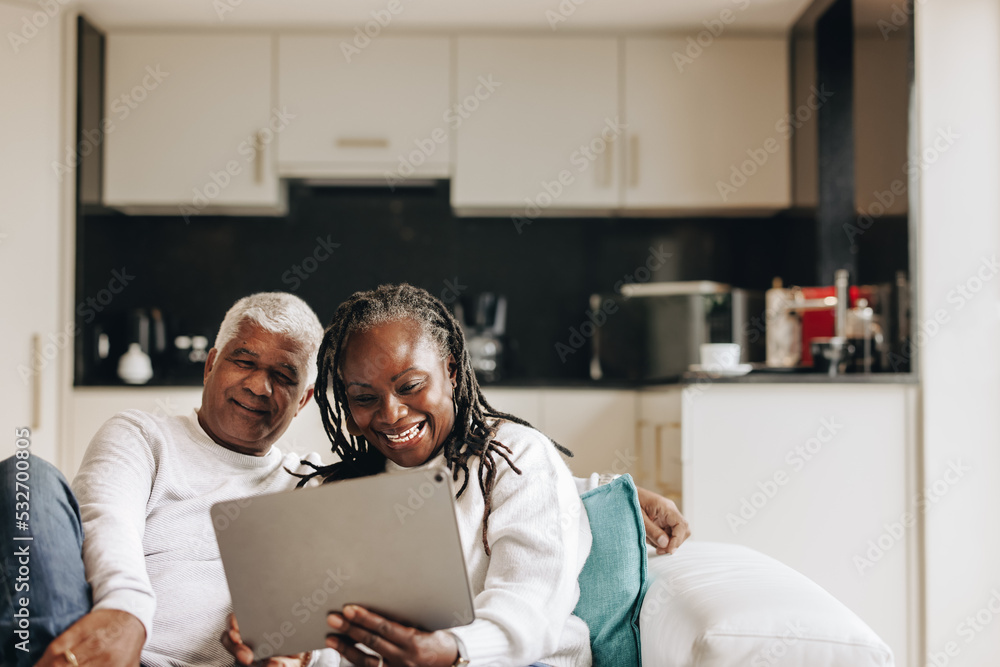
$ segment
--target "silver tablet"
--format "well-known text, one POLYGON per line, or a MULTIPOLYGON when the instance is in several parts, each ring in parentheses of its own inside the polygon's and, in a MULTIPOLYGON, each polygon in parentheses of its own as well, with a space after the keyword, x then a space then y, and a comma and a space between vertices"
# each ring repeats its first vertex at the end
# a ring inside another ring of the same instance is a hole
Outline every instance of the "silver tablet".
POLYGON ((443 467, 387 474, 332 483, 323 486, 218 503, 212 507, 211 514, 241 636, 258 659, 324 648, 329 629, 326 615, 352 602, 411 626, 431 631, 469 624, 474 619, 473 604, 454 508, 454 492, 449 471, 443 467))

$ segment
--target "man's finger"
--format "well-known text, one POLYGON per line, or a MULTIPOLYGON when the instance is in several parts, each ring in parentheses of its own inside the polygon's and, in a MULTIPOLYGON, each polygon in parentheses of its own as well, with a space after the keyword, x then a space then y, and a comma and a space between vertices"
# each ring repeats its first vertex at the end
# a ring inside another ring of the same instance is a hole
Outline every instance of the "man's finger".
POLYGON ((650 544, 657 547, 657 553, 661 554, 665 553, 669 543, 669 535, 658 525, 646 516, 644 516, 644 523, 646 532, 647 540, 650 544))

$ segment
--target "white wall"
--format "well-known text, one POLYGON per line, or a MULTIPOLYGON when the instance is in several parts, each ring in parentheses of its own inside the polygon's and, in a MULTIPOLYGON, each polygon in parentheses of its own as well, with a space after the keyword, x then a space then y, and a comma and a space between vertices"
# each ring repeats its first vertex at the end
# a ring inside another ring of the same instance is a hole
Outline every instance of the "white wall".
POLYGON ((0 347, 4 351, 0 368, 0 458, 5 458, 15 451, 14 429, 31 425, 34 404, 39 405, 40 427, 33 432, 33 452, 57 463, 58 437, 59 383, 67 356, 72 354, 72 336, 66 336, 60 322, 62 273, 60 230, 60 185, 50 165, 61 157, 61 17, 49 19, 36 3, 16 3, 0 0, 0 229, 0 347), (41 335, 42 362, 32 361, 32 334, 41 335), (26 42, 11 43, 10 34, 27 35, 26 42), (36 402, 31 383, 41 380, 40 394, 36 402), (35 15, 42 28, 24 26, 35 15))
POLYGON ((986 607, 995 590, 999 594, 992 607, 1000 611, 1000 483, 1000 276, 976 283, 984 258, 1000 257, 1000 2, 996 0, 918 0, 916 19, 916 68, 918 80, 919 149, 929 151, 940 132, 951 128, 960 137, 920 174, 919 300, 923 322, 940 309, 949 320, 919 348, 924 390, 924 485, 940 480, 949 463, 958 460, 972 469, 925 515, 927 651, 933 656, 926 664, 979 667, 996 664, 1000 651, 1000 614, 986 610, 979 632, 965 620, 986 607), (955 286, 968 283, 981 291, 964 303, 955 286))

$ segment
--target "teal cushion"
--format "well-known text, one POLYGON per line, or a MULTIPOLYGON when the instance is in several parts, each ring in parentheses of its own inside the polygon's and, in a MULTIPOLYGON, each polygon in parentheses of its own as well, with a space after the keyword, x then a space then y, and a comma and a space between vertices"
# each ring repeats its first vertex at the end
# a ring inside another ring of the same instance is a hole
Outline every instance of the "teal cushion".
POLYGON ((574 613, 589 625, 594 667, 635 667, 641 664, 641 656, 638 619, 647 584, 647 563, 644 525, 635 486, 630 475, 625 474, 612 482, 583 494, 582 499, 588 515, 593 537, 592 549, 579 578, 580 598, 574 613))

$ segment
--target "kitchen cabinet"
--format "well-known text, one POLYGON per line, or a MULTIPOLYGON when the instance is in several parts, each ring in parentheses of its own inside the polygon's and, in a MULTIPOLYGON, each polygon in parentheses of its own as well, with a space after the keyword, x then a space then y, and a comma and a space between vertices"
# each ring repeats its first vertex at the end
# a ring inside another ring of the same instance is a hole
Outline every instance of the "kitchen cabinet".
POLYGON ((14 454, 21 429, 30 429, 30 452, 59 466, 60 460, 60 383, 66 379, 76 331, 61 315, 67 308, 65 296, 66 236, 63 230, 60 201, 72 184, 74 163, 67 156, 62 134, 63 31, 58 20, 24 40, 21 26, 31 27, 38 8, 34 6, 0 3, 0 23, 13 29, 8 35, 22 39, 0 53, 0 160, 0 197, 4 210, 0 233, 0 274, 3 320, 0 336, 4 357, 0 395, 2 403, 3 459, 14 454))
POLYGON ((618 474, 631 473, 635 478, 639 476, 636 440, 636 392, 628 390, 570 389, 520 389, 488 387, 483 390, 488 400, 498 409, 512 414, 528 421, 535 427, 573 452, 574 456, 565 460, 575 476, 588 476, 593 472, 618 474))
POLYGON ((618 100, 618 40, 613 37, 481 37, 458 37, 456 51, 456 138, 452 204, 460 213, 486 209, 513 211, 528 219, 560 211, 587 209, 594 213, 617 208, 620 176, 616 163, 623 130, 618 100))
POLYGON ((679 386, 649 388, 638 393, 637 422, 636 483, 640 486, 653 490, 675 501, 683 512, 681 404, 683 391, 679 386))
POLYGON ((281 199, 275 164, 275 146, 279 136, 295 119, 272 104, 272 36, 259 34, 241 34, 124 31, 108 33, 106 55, 104 204, 126 210, 133 208, 188 217, 210 209, 255 213, 280 211, 281 199))
POLYGON ((949 491, 946 482, 929 478, 924 489, 917 484, 916 387, 897 385, 739 385, 707 384, 688 387, 682 405, 682 432, 684 512, 698 539, 742 544, 770 555, 810 577, 853 610, 893 648, 897 665, 909 665, 916 657, 920 582, 917 562, 923 513, 949 491))
POLYGON ((448 178, 451 166, 450 129, 459 118, 450 107, 451 41, 448 37, 418 36, 381 36, 359 50, 354 44, 355 34, 282 34, 278 41, 278 104, 294 118, 282 135, 278 148, 278 168, 281 176, 379 178, 393 185, 410 177, 448 178))
POLYGON ((628 210, 659 210, 680 209, 704 211, 749 210, 774 211, 790 204, 790 131, 787 122, 789 98, 787 41, 780 37, 723 37, 695 50, 685 37, 628 37, 624 39, 624 100, 627 135, 622 142, 626 147, 626 175, 623 181, 623 207, 628 210))

